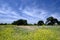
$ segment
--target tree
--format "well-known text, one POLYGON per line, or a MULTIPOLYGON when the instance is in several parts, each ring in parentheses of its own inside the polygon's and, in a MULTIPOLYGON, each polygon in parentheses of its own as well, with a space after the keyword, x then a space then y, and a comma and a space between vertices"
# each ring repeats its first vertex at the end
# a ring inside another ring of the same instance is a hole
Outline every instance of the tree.
POLYGON ((11 24, 16 25, 17 25, 17 21, 15 21, 11 24))
POLYGON ((0 25, 7 25, 7 23, 0 23, 0 25))
POLYGON ((52 17, 48 17, 46 23, 46 24, 51 25, 53 25, 57 23, 58 25, 58 20, 56 18, 52 17))
POLYGON ((35 22, 34 25, 37 25, 35 22))
POLYGON ((60 25, 60 21, 58 21, 58 25, 60 25))
POLYGON ((15 25, 27 25, 27 20, 21 19, 18 20, 13 22, 12 24, 15 25))
POLYGON ((38 21, 38 25, 43 25, 44 23, 42 20, 40 21, 38 21))

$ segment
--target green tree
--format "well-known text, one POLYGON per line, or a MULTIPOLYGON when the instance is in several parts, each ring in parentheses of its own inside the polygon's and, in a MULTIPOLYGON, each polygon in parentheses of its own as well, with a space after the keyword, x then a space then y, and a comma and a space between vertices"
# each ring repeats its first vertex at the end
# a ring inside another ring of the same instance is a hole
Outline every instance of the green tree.
POLYGON ((57 23, 58 25, 58 20, 56 18, 52 17, 48 17, 46 23, 46 24, 51 25, 53 25, 57 23))
POLYGON ((27 25, 27 20, 21 19, 18 20, 13 22, 12 24, 15 25, 27 25))
POLYGON ((37 24, 39 25, 43 25, 44 23, 45 22, 41 20, 40 22, 39 20, 37 24))
POLYGON ((60 21, 58 21, 58 25, 60 25, 60 21))

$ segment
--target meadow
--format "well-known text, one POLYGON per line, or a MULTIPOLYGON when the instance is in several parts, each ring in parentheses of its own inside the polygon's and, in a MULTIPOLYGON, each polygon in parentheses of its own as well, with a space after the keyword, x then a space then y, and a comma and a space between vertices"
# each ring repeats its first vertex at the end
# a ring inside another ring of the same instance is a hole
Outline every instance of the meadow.
POLYGON ((0 40, 60 40, 60 26, 22 26, 10 25, 0 25, 0 40))

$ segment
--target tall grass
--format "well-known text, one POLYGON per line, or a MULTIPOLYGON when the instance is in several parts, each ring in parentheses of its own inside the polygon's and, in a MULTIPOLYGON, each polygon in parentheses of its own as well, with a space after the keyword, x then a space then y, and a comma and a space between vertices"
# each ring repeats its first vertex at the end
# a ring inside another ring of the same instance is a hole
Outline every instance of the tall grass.
POLYGON ((14 26, 10 25, 5 25, 7 26, 4 25, 2 26, 0 26, 0 40, 60 40, 60 28, 55 27, 51 28, 43 28, 45 27, 37 29, 32 31, 28 31, 27 29, 20 28, 13 25, 14 26))

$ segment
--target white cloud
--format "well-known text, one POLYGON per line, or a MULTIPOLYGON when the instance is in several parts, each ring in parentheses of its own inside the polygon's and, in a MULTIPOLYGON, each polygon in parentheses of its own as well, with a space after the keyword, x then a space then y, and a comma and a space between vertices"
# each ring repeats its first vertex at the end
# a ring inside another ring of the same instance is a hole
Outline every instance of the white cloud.
POLYGON ((50 15, 53 16, 53 17, 58 19, 60 22, 60 17, 59 13, 55 13, 50 15))
POLYGON ((19 15, 17 11, 15 11, 10 7, 6 4, 3 4, 1 8, 0 9, 0 22, 7 22, 9 23, 15 20, 22 19, 27 19, 19 15), (3 7, 3 5, 4 5, 4 6, 3 7), (2 17, 4 18, 1 18, 2 17), (11 19, 12 18, 14 19, 11 19), (8 21, 9 21, 10 22, 8 22, 8 21))
POLYGON ((43 19, 47 16, 48 12, 45 10, 41 9, 31 8, 28 7, 23 10, 21 11, 24 13, 33 17, 37 17, 38 18, 43 19))
POLYGON ((1 13, 6 15, 7 16, 15 17, 14 16, 17 18, 21 16, 17 14, 19 13, 15 11, 10 7, 4 4, 6 6, 2 6, 2 8, 0 8, 0 15, 1 13))

